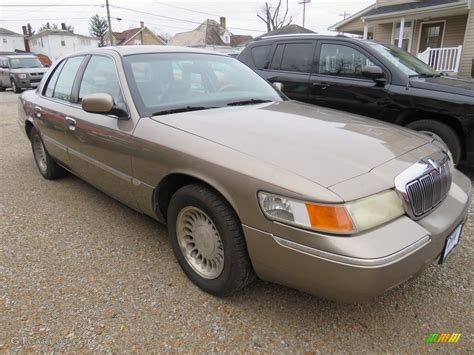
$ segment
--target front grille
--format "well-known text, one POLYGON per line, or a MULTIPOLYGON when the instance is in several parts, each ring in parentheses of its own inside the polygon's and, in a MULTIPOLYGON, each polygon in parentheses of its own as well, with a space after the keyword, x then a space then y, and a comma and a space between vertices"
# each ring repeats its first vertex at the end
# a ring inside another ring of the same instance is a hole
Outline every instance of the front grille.
POLYGON ((411 182, 406 185, 406 190, 411 207, 414 215, 418 217, 426 213, 435 207, 446 197, 452 182, 452 175, 449 163, 449 161, 445 161, 439 168, 428 173, 411 182))

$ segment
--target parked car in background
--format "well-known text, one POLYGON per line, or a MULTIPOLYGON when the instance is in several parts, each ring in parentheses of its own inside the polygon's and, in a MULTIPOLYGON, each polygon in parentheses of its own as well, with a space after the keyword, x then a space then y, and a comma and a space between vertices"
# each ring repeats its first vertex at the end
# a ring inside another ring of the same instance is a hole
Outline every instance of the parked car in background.
POLYGON ((474 80, 463 80, 441 74, 407 52, 395 46, 383 44, 374 41, 353 39, 345 36, 328 36, 299 34, 267 37, 251 42, 237 58, 253 69, 260 75, 271 82, 279 82, 283 84, 283 92, 295 100, 351 112, 404 126, 422 132, 429 134, 446 143, 451 151, 455 164, 464 159, 474 163, 474 80))
POLYGON ((66 169, 132 208, 167 224, 171 244, 179 264, 190 280, 202 289, 214 295, 228 295, 246 286, 255 276, 310 292, 327 298, 354 302, 375 296, 413 277, 435 260, 443 263, 459 241, 470 203, 471 181, 454 167, 445 145, 426 135, 352 114, 292 101, 238 60, 213 52, 169 46, 123 46, 107 47, 73 55, 58 61, 52 68, 38 90, 24 92, 19 99, 19 121, 21 129, 29 138, 39 172, 47 179, 59 178, 66 169))
POLYGON ((44 74, 47 70, 36 56, 32 54, 13 54, 9 55, 0 55, 0 91, 3 91, 7 88, 11 88, 16 93, 20 93, 22 89, 27 89, 36 88, 42 79, 44 74))

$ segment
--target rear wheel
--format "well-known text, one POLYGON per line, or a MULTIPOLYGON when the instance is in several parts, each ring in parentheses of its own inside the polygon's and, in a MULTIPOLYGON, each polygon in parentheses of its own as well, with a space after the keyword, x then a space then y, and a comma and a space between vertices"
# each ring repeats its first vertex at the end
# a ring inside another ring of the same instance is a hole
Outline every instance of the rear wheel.
POLYGON ((46 149, 43 143, 39 133, 34 126, 30 134, 31 143, 34 157, 38 169, 43 177, 50 180, 58 178, 65 175, 65 170, 57 164, 49 154, 46 149))
POLYGON ((457 165, 461 159, 462 149, 461 142, 456 132, 452 128, 445 124, 441 122, 432 120, 420 120, 409 123, 406 127, 426 134, 431 136, 437 139, 441 139, 448 147, 453 157, 453 163, 457 165))
POLYGON ((0 92, 6 91, 5 90, 5 89, 0 83, 0 92))
POLYGON ((231 294, 243 288, 255 278, 253 270, 247 251, 245 241, 240 222, 232 207, 216 192, 205 185, 195 184, 183 187, 173 195, 168 210, 168 231, 175 255, 181 267, 190 280, 203 290, 211 294, 222 296, 231 294))
POLYGON ((22 92, 21 91, 21 90, 16 83, 14 79, 11 79, 11 85, 13 92, 18 93, 22 92))

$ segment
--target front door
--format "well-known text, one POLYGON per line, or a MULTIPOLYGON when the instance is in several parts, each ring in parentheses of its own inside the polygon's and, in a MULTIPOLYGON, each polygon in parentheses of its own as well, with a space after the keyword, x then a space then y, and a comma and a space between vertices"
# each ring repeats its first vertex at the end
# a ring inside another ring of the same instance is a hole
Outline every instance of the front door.
POLYGON ((74 91, 74 110, 71 110, 66 118, 67 145, 71 169, 85 180, 89 182, 108 194, 133 208, 138 208, 132 192, 132 175, 131 156, 133 152, 132 135, 136 123, 135 119, 120 119, 110 115, 89 113, 83 110, 80 104, 83 97, 89 94, 100 93, 106 93, 112 96, 116 105, 126 110, 127 109, 113 58, 105 55, 92 55, 86 65, 82 75, 80 73, 74 91))
POLYGON ((444 32, 445 22, 436 22, 434 23, 422 23, 421 26, 419 53, 423 52, 428 48, 442 48, 442 41, 444 32))
MULTIPOLYGON (((366 66, 381 65, 361 48, 350 43, 344 43, 328 40, 319 42, 315 57, 315 73, 310 76, 311 86, 310 103, 324 106, 372 117, 383 117, 389 98, 389 93, 383 82, 377 83, 372 80, 362 76, 362 69, 366 66)), ((388 74, 386 70, 384 79, 388 80, 388 74)))

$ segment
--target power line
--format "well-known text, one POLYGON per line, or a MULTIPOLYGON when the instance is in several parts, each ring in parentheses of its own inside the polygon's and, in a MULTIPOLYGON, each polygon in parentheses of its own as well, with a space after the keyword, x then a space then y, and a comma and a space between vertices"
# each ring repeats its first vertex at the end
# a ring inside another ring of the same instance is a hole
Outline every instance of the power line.
POLYGON ((93 6, 91 7, 100 6, 104 6, 100 4, 2 4, 0 7, 76 7, 93 6))
MULTIPOLYGON (((198 22, 190 20, 182 19, 168 16, 160 15, 144 11, 137 10, 120 6, 114 5, 110 5, 110 7, 133 12, 163 18, 174 21, 184 22, 196 24, 200 25, 203 22, 198 22)), ((243 28, 235 27, 228 27, 231 29, 243 30, 245 31, 258 32, 262 33, 265 31, 260 30, 243 28)))
POLYGON ((32 21, 45 21, 64 20, 78 20, 91 19, 88 17, 77 17, 67 18, 61 17, 63 18, 31 18, 26 20, 24 19, 12 19, 8 20, 0 19, 0 21, 8 22, 17 21, 25 22, 32 21))

